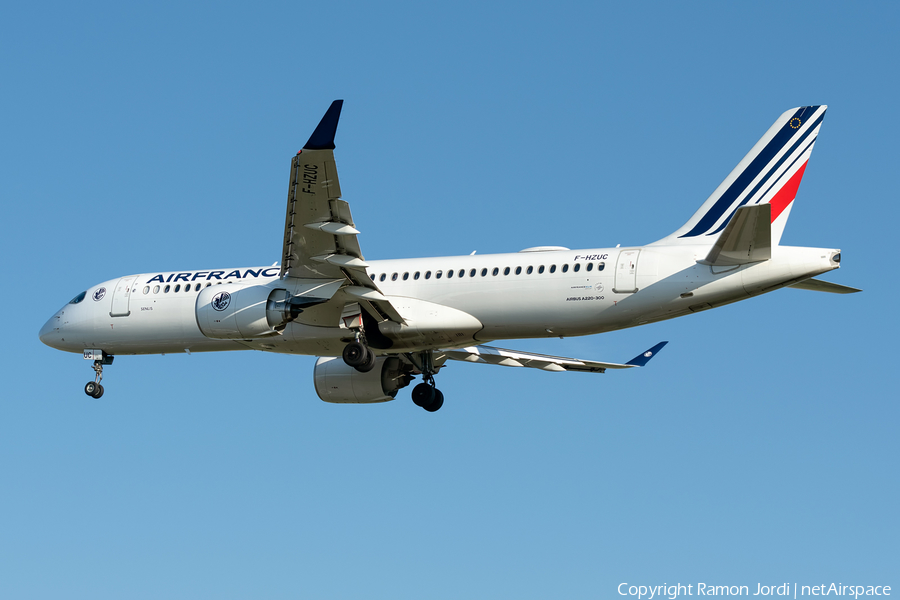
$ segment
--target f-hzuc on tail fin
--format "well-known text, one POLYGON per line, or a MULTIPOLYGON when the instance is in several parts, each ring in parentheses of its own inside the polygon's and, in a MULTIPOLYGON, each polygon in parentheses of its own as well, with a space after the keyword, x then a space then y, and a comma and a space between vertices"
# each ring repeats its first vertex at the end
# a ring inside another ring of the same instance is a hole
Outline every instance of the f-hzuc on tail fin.
POLYGON ((771 245, 777 245, 780 240, 801 180, 821 126, 827 105, 794 108, 783 113, 684 226, 655 244, 713 244, 740 207, 771 204, 771 245))

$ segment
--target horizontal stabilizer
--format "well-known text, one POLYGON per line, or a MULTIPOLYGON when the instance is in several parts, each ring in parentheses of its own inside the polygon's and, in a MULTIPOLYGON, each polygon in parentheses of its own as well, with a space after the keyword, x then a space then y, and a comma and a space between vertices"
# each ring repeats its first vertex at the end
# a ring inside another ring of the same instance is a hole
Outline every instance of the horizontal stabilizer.
POLYGON ((576 371, 602 373, 609 369, 624 369, 644 366, 667 342, 661 342, 625 364, 601 362, 582 359, 560 357, 510 350, 482 345, 457 349, 437 351, 435 358, 438 363, 446 359, 519 367, 528 367, 551 371, 576 371))
POLYGON ((851 287, 815 279, 806 279, 806 280, 787 286, 792 288, 799 289, 832 293, 845 294, 860 292, 863 290, 851 287))
POLYGON ((753 206, 746 206, 739 208, 717 240, 707 256, 701 263, 716 266, 732 266, 768 260, 771 258, 771 204, 760 204, 753 206))

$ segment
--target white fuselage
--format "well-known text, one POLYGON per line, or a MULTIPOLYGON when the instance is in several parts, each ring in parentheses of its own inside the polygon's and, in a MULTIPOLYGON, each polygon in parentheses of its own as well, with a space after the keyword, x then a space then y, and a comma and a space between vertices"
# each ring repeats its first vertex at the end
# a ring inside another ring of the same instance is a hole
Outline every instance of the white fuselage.
MULTIPOLYGON (((502 254, 368 261, 368 272, 380 290, 409 322, 407 330, 381 329, 398 340, 391 352, 462 346, 499 339, 579 336, 626 328, 680 316, 744 299, 838 268, 837 250, 775 246, 770 260, 728 268, 700 265, 710 246, 649 246, 645 247, 539 251, 502 254)), ((110 354, 147 354, 251 349, 322 356, 339 356, 349 334, 334 307, 311 308, 277 334, 256 339, 212 339, 202 332, 197 318, 199 292, 212 285, 235 291, 249 286, 284 287, 277 267, 248 268, 140 274, 106 281, 88 289, 82 301, 65 305, 40 330, 41 341, 57 349, 75 352, 94 347, 110 354)))

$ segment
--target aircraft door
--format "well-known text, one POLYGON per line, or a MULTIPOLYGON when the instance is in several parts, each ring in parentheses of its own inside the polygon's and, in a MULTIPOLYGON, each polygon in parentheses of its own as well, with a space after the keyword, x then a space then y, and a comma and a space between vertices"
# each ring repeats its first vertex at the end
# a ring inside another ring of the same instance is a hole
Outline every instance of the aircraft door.
POLYGON ((617 262, 615 277, 614 293, 632 293, 637 291, 636 280, 637 270, 637 266, 640 250, 625 250, 620 252, 617 262))
POLYGON ((132 277, 124 277, 120 279, 116 286, 112 295, 112 301, 110 313, 110 317, 122 317, 130 315, 129 302, 132 291, 132 286, 136 279, 133 275, 132 277))

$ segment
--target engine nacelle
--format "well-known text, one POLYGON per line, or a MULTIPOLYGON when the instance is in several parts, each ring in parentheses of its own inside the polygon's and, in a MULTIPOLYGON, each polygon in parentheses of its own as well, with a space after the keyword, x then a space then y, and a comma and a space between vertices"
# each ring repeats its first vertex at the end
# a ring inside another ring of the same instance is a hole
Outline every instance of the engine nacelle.
POLYGON ((289 307, 285 310, 285 299, 288 295, 286 290, 257 285, 235 288, 228 286, 211 286, 202 290, 198 297, 196 305, 196 318, 201 332, 207 337, 217 339, 251 339, 270 335, 291 320, 289 307))
POLYGON ((393 400, 400 389, 407 386, 412 379, 411 370, 398 357, 378 357, 374 367, 371 371, 363 373, 345 364, 340 357, 322 357, 317 360, 314 370, 314 381, 317 394, 324 401, 334 403, 375 403, 393 400))

